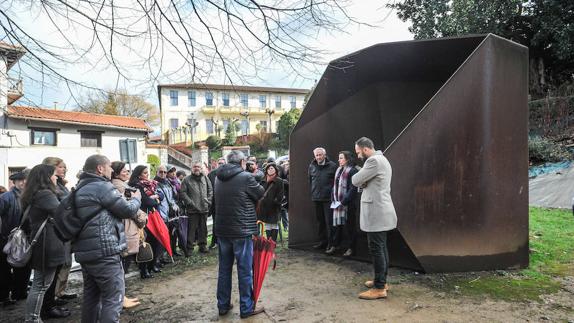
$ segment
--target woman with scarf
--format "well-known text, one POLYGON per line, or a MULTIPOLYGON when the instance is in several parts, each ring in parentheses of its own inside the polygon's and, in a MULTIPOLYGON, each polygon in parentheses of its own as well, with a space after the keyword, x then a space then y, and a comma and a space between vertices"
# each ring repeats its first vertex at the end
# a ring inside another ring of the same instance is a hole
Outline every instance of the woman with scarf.
MULTIPOLYGON (((123 221, 125 234, 126 238, 127 248, 122 254, 122 261, 124 272, 124 274, 128 272, 130 264, 135 260, 135 255, 139 252, 140 238, 140 231, 145 227, 147 220, 147 214, 141 210, 139 210, 136 219, 124 219, 123 221)), ((115 161, 111 163, 112 171, 112 183, 117 190, 127 199, 131 197, 131 188, 127 185, 130 175, 125 163, 120 161, 115 161)), ((137 298, 129 298, 124 295, 123 308, 129 309, 141 304, 137 298)))
MULTIPOLYGON (((142 197, 141 205, 140 209, 147 214, 154 209, 157 209, 161 201, 164 198, 163 193, 157 190, 157 182, 153 180, 149 180, 149 171, 147 167, 142 165, 139 165, 134 168, 128 183, 129 186, 139 189, 142 197)), ((158 256, 162 248, 159 242, 149 231, 146 226, 146 240, 151 246, 153 250, 154 256, 153 260, 147 263, 139 263, 140 275, 142 279, 154 277, 150 272, 161 272, 161 269, 157 265, 158 256)))
POLYGON ((32 248, 30 261, 34 276, 32 286, 27 298, 25 318, 25 322, 42 322, 40 315, 51 317, 66 317, 70 315, 69 311, 58 308, 54 303, 54 295, 44 297, 54 280, 58 267, 65 263, 66 259, 64 244, 56 235, 53 222, 54 213, 60 203, 59 192, 57 188, 57 178, 54 166, 41 164, 31 169, 21 199, 23 211, 29 209, 23 225, 29 224, 29 237, 33 237, 38 233, 39 235, 37 241, 32 248), (52 303, 47 306, 43 306, 44 303, 52 303), (49 312, 42 312, 45 307, 49 312))
MULTIPOLYGON (((58 268, 54 279, 48 291, 46 292, 44 302, 43 312, 48 313, 52 313, 56 315, 48 315, 55 318, 59 317, 57 314, 58 311, 45 307, 51 304, 60 305, 64 305, 66 301, 77 297, 77 294, 66 294, 64 293, 67 286, 68 278, 72 263, 71 246, 71 242, 64 242, 64 251, 66 256, 64 264, 58 268), (48 297, 56 298, 52 300, 47 300, 48 297)), ((42 164, 54 166, 57 179, 56 187, 59 200, 61 200, 69 194, 70 192, 66 186, 68 182, 65 178, 67 171, 67 167, 62 158, 56 157, 46 157, 42 162, 42 164)), ((65 308, 59 308, 65 311, 69 311, 65 308)))
POLYGON ((356 209, 355 197, 357 193, 357 187, 353 186, 351 181, 351 177, 358 172, 352 160, 352 154, 348 151, 341 151, 338 158, 339 166, 335 174, 334 183, 332 192, 331 207, 333 210, 333 228, 334 234, 332 234, 333 239, 331 246, 326 252, 328 254, 334 254, 338 249, 342 249, 346 250, 344 254, 347 257, 352 255, 352 244, 355 231, 354 224, 356 209))
POLYGON ((268 163, 265 168, 264 171, 265 176, 261 184, 265 190, 263 197, 259 201, 257 209, 257 218, 265 223, 266 236, 277 242, 277 238, 279 227, 278 223, 281 206, 284 196, 284 185, 283 181, 279 176, 279 167, 274 163, 268 163))

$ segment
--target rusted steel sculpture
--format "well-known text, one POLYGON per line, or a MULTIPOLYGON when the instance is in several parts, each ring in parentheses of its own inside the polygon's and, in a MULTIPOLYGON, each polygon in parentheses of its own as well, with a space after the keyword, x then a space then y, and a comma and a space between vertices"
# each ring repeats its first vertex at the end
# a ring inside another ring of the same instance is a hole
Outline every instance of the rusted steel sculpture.
MULTIPOLYGON (((470 37, 388 43, 375 45, 331 62, 313 92, 298 123, 291 135, 290 224, 289 247, 306 249, 318 241, 307 175, 313 148, 320 146, 325 147, 330 158, 335 160, 340 150, 354 150, 354 141, 361 136, 371 137, 379 149, 383 150, 393 167, 392 194, 399 220, 398 229, 390 234, 389 241, 391 265, 427 272, 467 271, 522 267, 528 266, 528 152, 527 143, 528 123, 527 96, 528 48, 490 34, 470 37)), ((355 247, 357 258, 368 260, 366 236, 361 233, 355 247)))

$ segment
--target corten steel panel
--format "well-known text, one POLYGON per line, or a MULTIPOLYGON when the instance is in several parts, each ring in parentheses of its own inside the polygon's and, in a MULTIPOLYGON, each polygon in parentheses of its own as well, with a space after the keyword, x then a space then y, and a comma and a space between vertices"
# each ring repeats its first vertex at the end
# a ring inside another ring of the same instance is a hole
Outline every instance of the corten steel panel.
MULTIPOLYGON (((313 148, 323 146, 334 162, 340 150, 354 150, 354 141, 361 136, 370 137, 385 154, 393 166, 392 195, 398 218, 398 227, 389 237, 391 264, 428 272, 480 270, 528 266, 527 99, 527 48, 493 35, 381 44, 370 47, 332 62, 319 82, 291 136, 290 211, 290 248, 308 248, 317 241, 317 231, 307 174, 313 148)), ((359 259, 368 259, 365 235, 356 228, 360 233, 354 248, 359 259)))

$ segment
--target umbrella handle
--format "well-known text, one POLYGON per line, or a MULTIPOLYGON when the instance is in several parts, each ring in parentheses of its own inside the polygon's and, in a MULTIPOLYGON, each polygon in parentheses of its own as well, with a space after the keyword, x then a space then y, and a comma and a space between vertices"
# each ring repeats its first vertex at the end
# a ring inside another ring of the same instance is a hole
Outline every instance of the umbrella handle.
POLYGON ((265 232, 265 223, 263 221, 259 220, 255 223, 257 224, 259 229, 260 229, 260 236, 263 236, 265 232))

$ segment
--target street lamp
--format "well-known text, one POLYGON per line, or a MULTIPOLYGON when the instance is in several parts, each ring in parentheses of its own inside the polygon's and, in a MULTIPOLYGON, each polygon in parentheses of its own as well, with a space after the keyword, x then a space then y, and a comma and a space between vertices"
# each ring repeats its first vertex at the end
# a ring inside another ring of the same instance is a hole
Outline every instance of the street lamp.
POLYGON ((272 124, 271 117, 275 112, 275 110, 271 108, 267 108, 266 110, 265 108, 265 112, 268 114, 269 118, 269 131, 267 132, 272 133, 272 124))
POLYGON ((247 127, 245 129, 245 136, 247 137, 249 130, 249 120, 248 118, 250 113, 248 112, 250 111, 242 111, 244 112, 240 112, 240 115, 244 117, 246 121, 247 125, 247 127))
POLYGON ((191 141, 191 145, 195 144, 194 143, 193 135, 195 127, 198 125, 198 122, 196 122, 196 117, 194 112, 191 112, 189 115, 188 122, 186 122, 186 125, 190 131, 191 141))

